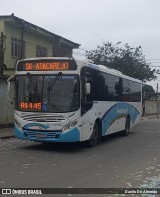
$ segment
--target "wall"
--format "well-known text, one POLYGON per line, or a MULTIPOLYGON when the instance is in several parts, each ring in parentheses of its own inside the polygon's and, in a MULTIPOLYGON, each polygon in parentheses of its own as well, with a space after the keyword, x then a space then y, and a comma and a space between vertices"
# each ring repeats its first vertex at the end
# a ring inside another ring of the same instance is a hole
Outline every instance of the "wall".
POLYGON ((7 86, 7 80, 5 79, 0 79, 0 125, 7 124, 12 124, 14 121, 14 106, 15 105, 11 104, 11 100, 8 95, 7 86))
POLYGON ((39 46, 46 47, 48 50, 48 56, 51 57, 52 55, 52 51, 53 45, 52 41, 48 39, 48 38, 35 33, 32 33, 28 31, 25 31, 24 34, 24 39, 26 43, 25 44, 25 58, 29 58, 36 57, 36 45, 41 45, 39 46))
MULTIPOLYGON (((24 33, 24 40, 26 43, 25 42, 24 54, 24 58, 27 58, 36 57, 36 45, 39 45, 47 48, 48 50, 48 56, 52 56, 52 49, 53 43, 45 37, 43 37, 37 34, 32 33, 26 30, 24 33)), ((4 61, 7 66, 7 68, 14 69, 15 69, 15 66, 18 59, 16 57, 12 57, 11 50, 11 40, 12 36, 17 38, 20 39, 21 39, 21 37, 19 27, 7 22, 5 22, 5 24, 4 33, 6 37, 5 42, 5 52, 4 61)))
POLYGON ((0 32, 4 32, 4 21, 1 21, 0 19, 0 32))
POLYGON ((59 46, 59 47, 55 45, 53 47, 53 52, 52 56, 59 57, 61 56, 66 57, 72 57, 72 49, 70 48, 71 49, 67 48, 67 49, 64 47, 59 46))
MULTIPOLYGON (((57 56, 63 56, 67 57, 67 56, 71 57, 72 55, 72 50, 71 48, 67 48, 64 46, 57 46, 57 41, 45 34, 38 31, 33 30, 30 28, 24 30, 24 36, 23 38, 25 42, 24 53, 24 58, 29 58, 36 57, 36 45, 39 45, 47 48, 48 50, 48 57, 57 56)), ((12 55, 11 48, 12 50, 11 40, 12 36, 17 38, 21 40, 21 36, 20 27, 12 21, 7 21, 3 24, 1 21, 0 28, 4 28, 4 30, 2 30, 5 36, 6 36, 4 45, 5 49, 4 58, 4 62, 9 70, 4 70, 4 75, 8 75, 9 76, 14 75, 15 71, 15 67, 18 59, 17 57, 12 57, 12 55)))
POLYGON ((7 22, 5 22, 4 29, 4 35, 6 36, 5 41, 4 48, 5 46, 4 61, 5 65, 6 63, 7 68, 15 70, 15 66, 16 66, 17 59, 16 57, 12 57, 12 45, 11 40, 12 36, 20 39, 20 32, 18 28, 11 24, 7 22))
POLYGON ((158 100, 146 100, 145 103, 145 115, 158 114, 160 115, 160 100, 156 101, 158 100))

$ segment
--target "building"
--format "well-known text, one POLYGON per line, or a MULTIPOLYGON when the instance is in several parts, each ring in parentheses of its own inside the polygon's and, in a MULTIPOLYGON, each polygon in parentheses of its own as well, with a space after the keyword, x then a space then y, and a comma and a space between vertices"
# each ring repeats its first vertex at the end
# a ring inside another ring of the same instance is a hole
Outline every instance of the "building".
POLYGON ((48 57, 52 56, 57 57, 62 57, 66 56, 68 57, 72 57, 72 53, 74 48, 79 48, 80 45, 60 36, 55 34, 35 25, 30 23, 11 14, 7 16, 0 16, 0 71, 0 75, 4 74, 5 75, 13 75, 14 73, 15 67, 17 60, 25 58, 38 57, 48 57), (1 66, 1 65, 3 65, 3 70, 1 66))

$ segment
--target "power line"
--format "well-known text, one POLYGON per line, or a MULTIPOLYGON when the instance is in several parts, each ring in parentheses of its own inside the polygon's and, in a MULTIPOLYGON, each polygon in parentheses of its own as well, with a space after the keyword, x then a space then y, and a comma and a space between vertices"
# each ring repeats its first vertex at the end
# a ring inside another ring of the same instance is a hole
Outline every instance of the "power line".
POLYGON ((155 60, 157 61, 158 60, 160 60, 160 59, 145 59, 148 60, 154 61, 152 60, 156 61, 155 60))
POLYGON ((81 50, 86 52, 88 51, 82 48, 78 48, 81 50))
POLYGON ((151 60, 153 61, 149 61, 147 62, 156 63, 160 63, 160 60, 151 60))
POLYGON ((150 65, 149 67, 160 67, 160 65, 158 66, 154 66, 150 65))

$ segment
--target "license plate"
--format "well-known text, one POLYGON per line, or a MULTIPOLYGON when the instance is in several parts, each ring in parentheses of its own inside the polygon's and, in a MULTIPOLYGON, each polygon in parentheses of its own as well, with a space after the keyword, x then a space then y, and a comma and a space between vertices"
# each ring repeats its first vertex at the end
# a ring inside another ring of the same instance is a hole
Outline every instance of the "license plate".
POLYGON ((36 134, 36 137, 39 138, 46 138, 48 136, 45 134, 36 134))

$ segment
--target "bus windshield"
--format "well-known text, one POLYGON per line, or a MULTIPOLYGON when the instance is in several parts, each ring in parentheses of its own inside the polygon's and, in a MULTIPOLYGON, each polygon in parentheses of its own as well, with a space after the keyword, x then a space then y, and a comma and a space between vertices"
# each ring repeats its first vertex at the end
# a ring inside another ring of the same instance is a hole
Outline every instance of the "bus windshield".
POLYGON ((57 75, 35 75, 27 74, 29 75, 17 76, 16 79, 16 93, 17 97, 16 102, 16 109, 22 111, 33 111, 62 113, 63 112, 69 112, 78 110, 80 106, 80 96, 79 79, 78 75, 61 75, 63 74, 57 75))

